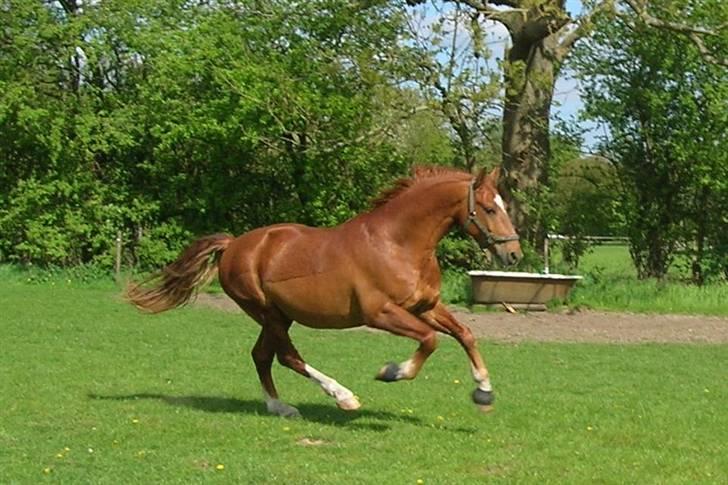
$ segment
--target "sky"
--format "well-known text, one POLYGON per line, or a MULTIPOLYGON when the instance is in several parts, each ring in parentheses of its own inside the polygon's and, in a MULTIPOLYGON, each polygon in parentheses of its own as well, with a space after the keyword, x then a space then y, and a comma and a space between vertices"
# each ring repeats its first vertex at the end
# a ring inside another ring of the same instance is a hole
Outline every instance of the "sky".
MULTIPOLYGON (((572 73, 568 71, 563 72, 556 82, 552 107, 552 119, 575 120, 583 104, 581 97, 579 82, 574 78, 572 73)), ((509 38, 508 32, 502 24, 495 22, 485 22, 481 24, 486 34, 486 44, 491 51, 493 59, 502 59, 504 55, 504 50, 509 38)), ((588 150, 595 145, 597 133, 597 128, 595 124, 581 121, 580 126, 588 130, 584 133, 584 148, 588 150)), ((430 5, 424 9, 425 18, 421 28, 427 29, 441 15, 430 5)), ((583 6, 581 0, 567 0, 566 8, 574 19, 582 12, 583 6)))
MULTIPOLYGON (((575 120, 583 105, 579 83, 573 76, 573 72, 564 71, 556 82, 552 107, 552 119, 575 120)), ((508 34, 505 28, 500 24, 493 23, 491 28, 495 38, 501 40, 499 52, 495 50, 494 44, 494 56, 502 58, 505 44, 508 34)), ((597 127, 594 123, 581 121, 580 125, 587 130, 584 134, 585 149, 589 149, 596 143, 597 127)), ((578 0, 566 0, 566 10, 575 18, 582 12, 583 6, 582 2, 578 0)))

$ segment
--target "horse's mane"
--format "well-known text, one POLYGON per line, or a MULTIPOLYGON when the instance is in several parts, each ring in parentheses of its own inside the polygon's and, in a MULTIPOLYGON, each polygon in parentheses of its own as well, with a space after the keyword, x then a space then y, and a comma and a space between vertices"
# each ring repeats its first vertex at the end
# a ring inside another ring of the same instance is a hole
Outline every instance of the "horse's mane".
POLYGON ((421 181, 431 179, 436 177, 457 176, 461 178, 473 177, 469 172, 451 167, 423 165, 417 165, 412 168, 412 177, 406 177, 395 180, 390 188, 382 190, 376 198, 371 202, 372 208, 377 208, 385 204, 398 196, 421 181))

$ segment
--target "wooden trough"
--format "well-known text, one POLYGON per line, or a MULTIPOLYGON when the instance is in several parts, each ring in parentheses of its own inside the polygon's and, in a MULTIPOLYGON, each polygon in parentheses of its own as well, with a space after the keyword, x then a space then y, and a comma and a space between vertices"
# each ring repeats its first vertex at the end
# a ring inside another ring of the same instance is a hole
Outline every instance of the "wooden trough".
POLYGON ((575 283, 583 277, 572 275, 493 271, 468 271, 471 280, 473 303, 489 306, 500 306, 506 304, 516 309, 535 310, 545 310, 547 301, 556 299, 565 300, 575 283))

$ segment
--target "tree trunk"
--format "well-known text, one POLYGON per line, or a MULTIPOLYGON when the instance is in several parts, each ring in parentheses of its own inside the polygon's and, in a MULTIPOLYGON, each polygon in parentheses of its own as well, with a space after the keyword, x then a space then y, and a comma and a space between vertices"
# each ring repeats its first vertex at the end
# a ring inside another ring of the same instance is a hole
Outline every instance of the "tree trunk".
POLYGON ((554 35, 534 41, 524 36, 513 35, 513 46, 507 53, 508 66, 505 73, 505 104, 503 119, 502 158, 506 175, 503 185, 504 194, 510 202, 511 216, 522 237, 539 247, 546 231, 538 217, 537 209, 528 204, 538 200, 538 192, 548 185, 548 165, 550 157, 549 122, 556 70, 556 60, 550 53, 557 40, 554 35))

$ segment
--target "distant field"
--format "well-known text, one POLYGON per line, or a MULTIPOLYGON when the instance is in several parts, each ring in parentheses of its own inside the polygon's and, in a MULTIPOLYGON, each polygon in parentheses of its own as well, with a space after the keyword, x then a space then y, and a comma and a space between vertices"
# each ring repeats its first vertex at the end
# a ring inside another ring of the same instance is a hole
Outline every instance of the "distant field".
POLYGON ((591 251, 584 255, 579 264, 579 270, 583 272, 600 271, 607 275, 636 278, 637 274, 630 256, 628 247, 625 245, 602 245, 594 247, 591 251))
MULTIPOLYGON (((595 247, 580 260, 579 267, 572 272, 584 276, 584 280, 579 283, 573 292, 568 304, 603 310, 658 313, 700 314, 711 315, 728 315, 728 283, 713 283, 700 287, 685 282, 688 276, 684 266, 674 265, 665 281, 647 280, 638 280, 627 246, 604 245, 595 247)), ((568 271, 560 262, 560 254, 556 250, 553 265, 556 271, 568 271)))
POLYGON ((290 421, 266 415, 249 353, 257 332, 255 324, 239 316, 208 309, 184 309, 156 316, 144 316, 120 301, 116 289, 56 281, 39 284, 0 280, 2 351, 0 355, 0 483, 272 483, 482 483, 726 483, 728 479, 728 383, 720 370, 728 368, 728 346, 692 345, 482 344, 498 394, 494 412, 482 416, 468 400, 473 386, 462 350, 446 339, 416 381, 391 384, 377 383, 371 378, 383 362, 407 358, 415 346, 409 340, 365 332, 329 332, 294 328, 294 339, 305 359, 350 387, 362 398, 363 410, 351 414, 338 410, 330 399, 304 379, 278 367, 274 371, 284 398, 300 408, 305 418, 290 421))

